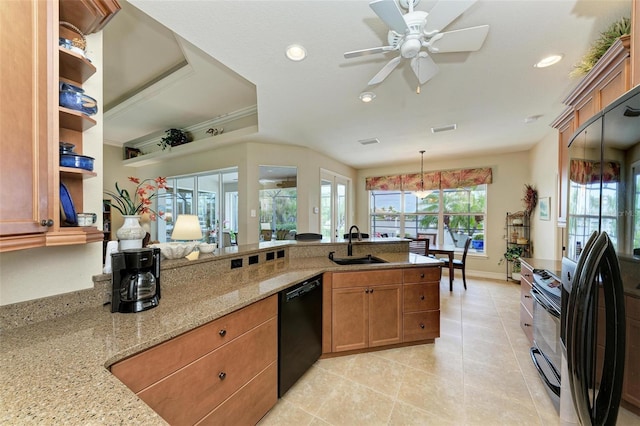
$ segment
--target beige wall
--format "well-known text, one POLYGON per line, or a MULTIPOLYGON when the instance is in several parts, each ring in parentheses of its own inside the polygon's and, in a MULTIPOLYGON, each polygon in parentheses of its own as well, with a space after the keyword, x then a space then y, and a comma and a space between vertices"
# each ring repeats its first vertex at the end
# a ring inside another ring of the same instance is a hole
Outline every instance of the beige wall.
POLYGON ((320 207, 320 169, 330 170, 354 180, 357 173, 354 169, 328 157, 304 147, 288 145, 247 142, 220 147, 214 150, 179 157, 166 161, 138 168, 122 167, 122 154, 120 148, 105 147, 105 163, 111 172, 105 175, 105 187, 113 188, 116 181, 121 182, 126 181, 127 176, 134 175, 141 178, 161 176, 174 176, 233 167, 238 167, 239 213, 239 244, 258 243, 259 231, 259 217, 251 217, 251 210, 259 211, 258 193, 259 189, 259 165, 284 166, 297 167, 298 181, 298 232, 320 232, 319 214, 314 213, 314 207, 320 207))
POLYGON ((550 197, 550 220, 546 221, 539 218, 539 207, 535 208, 531 216, 531 231, 533 246, 533 257, 541 259, 561 259, 562 235, 562 229, 557 228, 558 206, 558 198, 557 194, 558 184, 558 133, 552 129, 545 138, 532 148, 530 157, 531 169, 531 182, 537 189, 539 198, 550 197))

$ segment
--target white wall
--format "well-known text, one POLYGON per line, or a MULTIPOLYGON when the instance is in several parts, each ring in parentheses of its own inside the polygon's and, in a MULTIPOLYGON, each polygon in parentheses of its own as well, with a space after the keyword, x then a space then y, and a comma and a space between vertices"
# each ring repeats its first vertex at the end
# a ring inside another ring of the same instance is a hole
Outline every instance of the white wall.
MULTIPOLYGON (((425 172, 460 168, 491 167, 493 172, 493 183, 488 185, 487 198, 487 221, 485 225, 485 256, 474 255, 470 250, 468 260, 468 270, 482 271, 488 276, 497 276, 506 272, 505 265, 497 265, 505 251, 505 216, 507 212, 514 212, 524 209, 521 200, 525 183, 530 183, 530 167, 529 152, 519 152, 507 154, 431 161, 425 157, 425 172)), ((358 208, 357 223, 361 230, 369 228, 368 205, 369 205, 368 194, 365 188, 365 178, 369 176, 415 172, 420 172, 419 158, 416 162, 408 164, 359 170, 356 187, 358 208)))

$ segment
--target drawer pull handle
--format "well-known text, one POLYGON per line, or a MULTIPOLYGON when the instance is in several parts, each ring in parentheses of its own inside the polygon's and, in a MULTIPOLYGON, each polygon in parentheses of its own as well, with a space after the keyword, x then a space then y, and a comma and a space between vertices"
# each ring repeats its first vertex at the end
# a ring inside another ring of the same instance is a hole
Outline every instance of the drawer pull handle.
POLYGON ((424 294, 423 296, 422 294, 420 297, 420 300, 424 300, 425 298, 424 294))
POLYGON ((421 273, 420 278, 424 278, 425 277, 424 273, 421 273))
POLYGON ((531 296, 527 294, 523 297, 527 298, 531 298, 531 296))
POLYGON ((531 324, 526 323, 522 324, 526 327, 531 327, 531 324))
POLYGON ((51 219, 45 219, 47 220, 42 219, 40 224, 42 225, 40 226, 52 227, 54 223, 55 222, 51 219))
POLYGON ((220 372, 218 375, 218 376, 220 380, 224 380, 226 377, 226 373, 224 372, 220 372))
POLYGON ((219 335, 222 337, 224 337, 225 336, 227 332, 226 333, 226 329, 222 329, 219 331, 219 335))
POLYGON ((424 329, 425 327, 426 326, 422 323, 419 324, 419 325, 421 329, 424 329))
POLYGON ((374 291, 374 289, 370 289, 370 293, 373 293, 374 291))

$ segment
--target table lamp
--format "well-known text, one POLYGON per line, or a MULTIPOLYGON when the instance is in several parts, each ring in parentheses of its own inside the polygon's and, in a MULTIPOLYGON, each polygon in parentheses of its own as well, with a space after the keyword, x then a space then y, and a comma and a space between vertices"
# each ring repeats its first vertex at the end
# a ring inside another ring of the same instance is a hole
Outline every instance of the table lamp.
MULTIPOLYGON (((203 238, 202 230, 201 229, 199 219, 197 215, 183 215, 178 216, 171 235, 171 239, 174 241, 188 241, 190 240, 194 242, 194 249, 197 242, 203 238)), ((199 251, 193 251, 186 257, 190 260, 194 260, 197 259, 199 255, 199 251)))

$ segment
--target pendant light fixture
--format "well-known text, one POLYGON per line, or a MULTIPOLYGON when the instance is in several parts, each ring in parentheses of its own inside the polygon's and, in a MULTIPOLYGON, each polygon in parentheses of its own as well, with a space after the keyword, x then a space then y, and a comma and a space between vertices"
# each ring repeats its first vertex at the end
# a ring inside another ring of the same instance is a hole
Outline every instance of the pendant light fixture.
POLYGON ((420 185, 419 190, 415 191, 414 190, 414 194, 417 198, 422 199, 428 196, 432 191, 425 190, 424 187, 424 181, 423 160, 425 150, 420 150, 422 151, 419 151, 421 155, 421 162, 420 181, 420 185))

